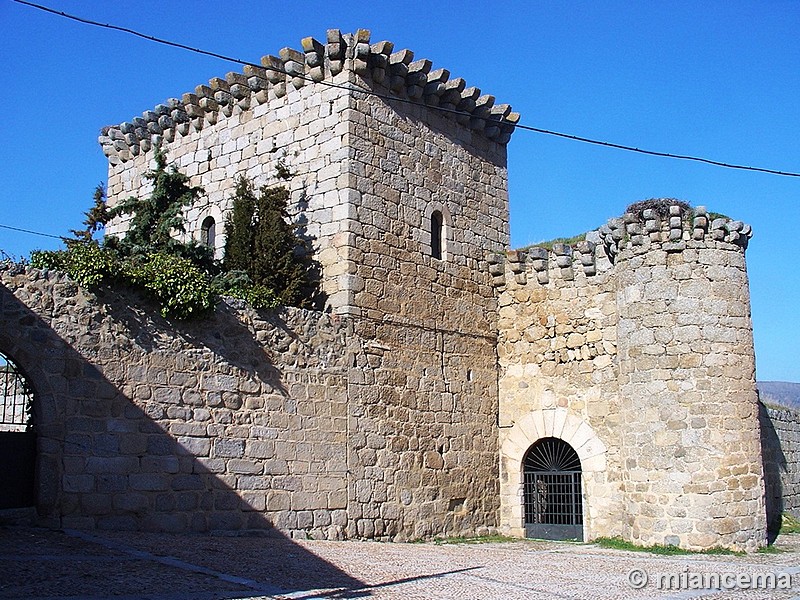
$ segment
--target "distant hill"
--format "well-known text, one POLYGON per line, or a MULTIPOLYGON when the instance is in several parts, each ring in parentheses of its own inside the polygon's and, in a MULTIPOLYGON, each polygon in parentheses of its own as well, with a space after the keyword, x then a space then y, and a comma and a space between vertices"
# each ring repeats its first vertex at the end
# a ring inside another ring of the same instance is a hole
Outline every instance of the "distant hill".
POLYGON ((791 408, 800 409, 800 383, 768 381, 759 381, 757 384, 761 401, 768 404, 777 404, 791 408))

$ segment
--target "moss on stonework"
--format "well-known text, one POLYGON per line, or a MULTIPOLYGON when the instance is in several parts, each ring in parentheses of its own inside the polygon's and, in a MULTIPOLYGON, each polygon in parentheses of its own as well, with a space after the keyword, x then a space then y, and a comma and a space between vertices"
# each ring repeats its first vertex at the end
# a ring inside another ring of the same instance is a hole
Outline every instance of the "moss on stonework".
POLYGON ((783 513, 780 531, 781 534, 800 533, 800 520, 789 513, 783 513))
POLYGON ((660 555, 684 555, 695 554, 718 555, 744 555, 744 552, 740 552, 717 546, 705 550, 699 551, 688 550, 674 545, 659 545, 641 546, 624 540, 618 537, 602 537, 594 540, 593 542, 601 547, 605 548, 629 551, 643 552, 647 552, 660 555))
POLYGON ((586 239, 586 232, 572 237, 561 237, 546 241, 530 244, 518 249, 522 251, 528 250, 536 247, 544 248, 551 251, 555 244, 564 244, 573 247, 578 243, 586 239))
POLYGON ((460 537, 434 538, 433 542, 438 545, 447 544, 473 544, 492 543, 513 542, 526 541, 523 539, 514 537, 510 537, 502 535, 484 535, 486 536, 464 537, 460 537))

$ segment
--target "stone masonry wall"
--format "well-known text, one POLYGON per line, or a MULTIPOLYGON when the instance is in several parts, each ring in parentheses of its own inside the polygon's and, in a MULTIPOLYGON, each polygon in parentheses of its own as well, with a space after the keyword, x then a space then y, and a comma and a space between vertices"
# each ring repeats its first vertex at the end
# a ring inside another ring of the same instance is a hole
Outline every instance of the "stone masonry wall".
POLYGON ((530 253, 540 270, 534 270, 532 262, 526 267, 524 253, 509 253, 511 270, 500 295, 498 355, 500 367, 501 523, 504 530, 516 535, 523 535, 521 461, 528 448, 540 437, 557 437, 569 442, 581 457, 584 476, 586 538, 621 536, 620 519, 622 465, 619 452, 621 417, 617 380, 617 311, 614 280, 608 270, 590 277, 580 268, 562 267, 565 247, 557 246, 552 254, 535 249, 530 253))
MULTIPOLYGON (((496 437, 496 299, 486 267, 486 253, 502 251, 508 244, 506 146, 519 116, 490 96, 407 50, 394 51, 392 42, 371 43, 366 29, 351 35, 329 30, 325 44, 306 37, 299 52, 285 47, 278 57, 264 56, 261 67, 246 66, 243 74, 231 73, 123 124, 106 129, 100 141, 110 161, 109 191, 112 203, 131 193, 147 193, 141 182, 155 144, 160 143, 195 184, 205 187, 208 202, 189 212, 189 228, 196 235, 207 213, 222 223, 236 176, 243 174, 261 183, 272 183, 279 162, 289 168, 297 218, 313 241, 322 268, 322 285, 333 313, 351 316, 355 335, 364 341, 364 351, 354 356, 348 384, 348 426, 353 433, 348 460, 351 476, 348 535, 418 537, 438 533, 470 533, 496 524, 497 494, 496 437), (442 259, 432 257, 431 218, 435 211, 443 215, 442 259)), ((125 223, 118 223, 109 232, 123 232, 125 223)))
POLYGON ((752 551, 766 543, 763 473, 758 426, 757 399, 749 292, 744 253, 751 232, 746 224, 724 219, 709 219, 704 209, 691 210, 671 204, 666 215, 652 209, 643 211, 640 221, 626 214, 621 223, 631 242, 618 244, 617 268, 618 276, 620 391, 623 412, 622 449, 625 467, 623 481, 625 496, 624 536, 640 544, 667 543, 698 549, 717 545, 752 551))
MULTIPOLYGON (((453 535, 473 534, 497 523, 496 409, 497 395, 495 356, 496 300, 486 268, 486 253, 499 251, 508 245, 508 207, 505 145, 451 118, 421 106, 371 97, 356 97, 350 114, 348 180, 359 230, 354 235, 352 287, 354 324, 359 335, 370 345, 366 364, 372 367, 363 383, 351 385, 350 392, 360 413, 352 415, 353 428, 366 433, 366 448, 355 448, 350 462, 357 485, 376 499, 386 499, 372 524, 397 528, 406 537, 423 537, 438 531, 453 535), (430 222, 432 212, 440 211, 444 218, 441 260, 432 256, 430 222), (384 446, 370 449, 370 438, 384 446)), ((387 95, 391 90, 372 81, 373 88, 387 95)), ((447 74, 437 73, 437 82, 447 82, 447 74)), ((372 527, 369 517, 364 519, 365 527, 372 527)))
POLYGON ((212 320, 176 326, 154 316, 154 308, 131 292, 89 294, 58 273, 4 269, 0 299, 0 348, 20 366, 35 389, 35 419, 39 448, 37 503, 43 523, 59 527, 184 531, 275 529, 297 537, 411 539, 424 536, 484 533, 496 524, 496 435, 494 383, 493 341, 477 339, 466 348, 461 336, 409 327, 393 346, 380 346, 373 335, 366 343, 353 330, 353 321, 311 311, 257 312, 237 305, 221 304, 212 320), (474 352, 484 352, 484 363, 471 360, 474 352), (412 365, 405 352, 418 353, 412 365))
MULTIPOLYGON (((290 211, 294 220, 304 227, 302 233, 313 241, 315 256, 325 268, 322 288, 334 305, 342 304, 338 277, 347 257, 337 253, 338 239, 349 230, 346 192, 341 184, 346 148, 347 124, 342 116, 349 104, 349 94, 342 89, 309 85, 286 92, 285 85, 268 87, 239 101, 230 101, 222 110, 213 98, 206 98, 205 106, 216 106, 217 110, 200 110, 196 94, 185 94, 184 100, 196 115, 179 130, 166 129, 155 137, 166 153, 168 161, 189 177, 192 184, 201 186, 205 191, 199 202, 186 211, 187 237, 200 240, 202 222, 210 215, 216 222, 216 256, 222 258, 224 246, 224 219, 232 207, 232 198, 237 177, 244 176, 258 185, 287 185, 291 193, 290 211), (287 182, 278 177, 278 166, 284 166, 292 174, 287 182)), ((127 197, 147 195, 151 189, 144 176, 151 167, 154 153, 152 142, 145 137, 136 156, 125 150, 122 161, 117 153, 110 156, 108 187, 108 204, 112 207, 127 197)), ((127 229, 127 221, 121 220, 108 225, 106 235, 122 235, 127 229)), ((342 83, 347 81, 348 73, 339 73, 332 81, 342 83)), ((212 80, 218 87, 226 80, 212 80)), ((208 86, 198 86, 198 91, 202 93, 208 86)))
POLYGON ((94 297, 61 275, 28 269, 27 274, 4 269, 0 291, 0 346, 21 368, 35 389, 35 421, 39 447, 37 508, 46 522, 59 527, 199 531, 274 528, 300 537, 341 538, 347 534, 349 497, 347 468, 348 420, 348 370, 356 352, 345 325, 330 315, 294 309, 263 313, 223 303, 211 320, 176 326, 156 317, 147 302, 137 301, 129 309, 130 296, 110 292, 94 297))
POLYGON ((766 406, 762 404, 760 408, 761 434, 765 482, 768 525, 773 532, 780 528, 780 519, 783 512, 790 512, 796 517, 800 516, 800 415, 797 411, 778 406, 766 406))
POLYGON ((500 295, 501 525, 512 532, 521 532, 523 491, 521 480, 523 454, 537 439, 556 436, 569 442, 579 455, 583 472, 585 536, 618 535, 637 544, 672 544, 698 549, 719 545, 750 551, 766 543, 764 496, 748 285, 743 252, 751 233, 748 225, 724 218, 710 219, 702 206, 692 210, 662 200, 661 206, 613 220, 572 247, 556 243, 550 252, 539 247, 492 258, 489 266, 500 295))

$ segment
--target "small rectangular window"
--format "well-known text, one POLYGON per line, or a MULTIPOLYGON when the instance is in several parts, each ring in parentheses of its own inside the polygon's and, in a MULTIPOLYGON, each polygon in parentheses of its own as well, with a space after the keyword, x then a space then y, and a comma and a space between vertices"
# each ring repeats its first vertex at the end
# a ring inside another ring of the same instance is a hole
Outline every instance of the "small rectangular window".
POLYGON ((442 213, 438 211, 434 211, 431 216, 431 228, 430 232, 431 238, 431 256, 436 259, 442 259, 442 245, 443 223, 442 213))

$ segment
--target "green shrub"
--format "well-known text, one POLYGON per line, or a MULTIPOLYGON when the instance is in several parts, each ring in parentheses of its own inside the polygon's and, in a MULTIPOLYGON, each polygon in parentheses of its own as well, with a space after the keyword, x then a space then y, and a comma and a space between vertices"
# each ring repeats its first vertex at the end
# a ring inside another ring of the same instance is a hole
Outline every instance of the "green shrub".
MULTIPOLYGON (((144 176, 153 183, 153 190, 147 198, 131 197, 112 208, 107 208, 105 191, 102 185, 96 187, 93 207, 86 212, 85 229, 71 231, 76 239, 65 239, 67 250, 33 252, 31 259, 32 267, 65 271, 77 284, 91 289, 114 281, 142 289, 159 303, 161 315, 168 318, 186 319, 202 315, 211 309, 220 294, 242 299, 255 308, 273 308, 282 304, 301 304, 310 301, 306 290, 313 289, 309 276, 311 261, 303 251, 305 246, 295 233, 295 228, 286 221, 286 207, 289 195, 285 187, 261 188, 257 195, 250 181, 241 178, 237 183, 233 214, 229 216, 226 228, 229 232, 225 266, 228 270, 220 274, 221 264, 214 260, 213 249, 192 240, 186 243, 176 239, 175 233, 185 233, 184 209, 194 203, 203 192, 202 188, 190 186, 189 178, 167 164, 166 155, 158 148, 155 154, 156 168, 144 176), (130 216, 127 233, 121 238, 109 236, 100 244, 93 237, 109 220, 123 215, 130 216)), ((285 167, 280 176, 286 178, 291 175, 285 167)))
MULTIPOLYGON (((166 154, 158 147, 155 154, 156 169, 146 173, 144 178, 152 182, 153 189, 148 198, 130 197, 104 213, 104 218, 108 220, 124 215, 131 216, 128 230, 123 238, 110 242, 125 256, 145 256, 157 253, 176 255, 185 255, 189 258, 203 250, 195 243, 185 244, 174 238, 175 233, 185 233, 185 221, 183 209, 192 205, 204 193, 202 188, 189 185, 189 178, 180 172, 173 166, 168 167, 166 154)), ((211 249, 205 249, 207 259, 211 249)))
POLYGON ((30 266, 39 269, 45 269, 62 271, 66 271, 65 262, 65 251, 36 250, 31 253, 30 262, 30 266))
POLYGON ((95 288, 105 281, 118 275, 119 271, 119 261, 117 255, 112 251, 102 248, 95 243, 73 243, 64 251, 34 251, 31 256, 31 265, 37 268, 47 268, 65 272, 78 284, 88 289, 95 288))
POLYGON ((208 276, 187 259, 177 256, 160 253, 156 253, 128 264, 127 273, 133 283, 145 289, 161 306, 161 315, 168 318, 187 319, 201 314, 213 308, 215 297, 208 276))
POLYGON ((634 214, 641 219, 644 211, 650 209, 655 211, 662 219, 670 217, 670 206, 678 206, 682 216, 691 210, 691 206, 687 202, 671 198, 653 198, 631 204, 627 207, 626 212, 634 214))
POLYGON ((272 289, 262 285, 254 285, 246 272, 240 270, 226 271, 214 278, 212 285, 214 292, 221 296, 227 296, 243 300, 253 307, 258 309, 275 308, 281 304, 272 289))

